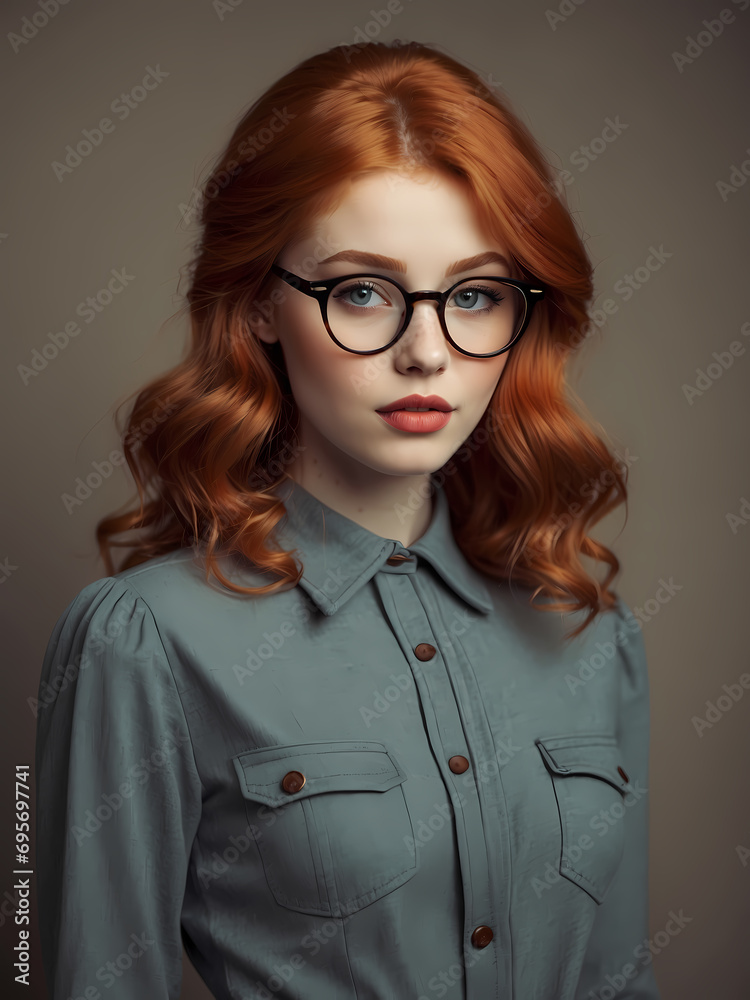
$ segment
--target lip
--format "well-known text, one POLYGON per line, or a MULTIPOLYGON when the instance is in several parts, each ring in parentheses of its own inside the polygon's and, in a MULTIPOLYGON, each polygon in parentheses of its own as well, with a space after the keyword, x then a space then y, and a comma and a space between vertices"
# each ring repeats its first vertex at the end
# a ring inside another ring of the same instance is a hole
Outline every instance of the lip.
POLYGON ((455 409, 448 402, 441 397, 436 395, 431 395, 426 397, 416 394, 411 394, 377 409, 376 412, 385 413, 408 408, 425 408, 447 412, 455 409))
POLYGON ((431 433, 440 430, 446 426, 452 417, 452 410, 444 411, 433 409, 422 412, 413 412, 403 409, 397 409, 389 411, 378 411, 381 418, 387 423, 398 430, 413 433, 431 433))

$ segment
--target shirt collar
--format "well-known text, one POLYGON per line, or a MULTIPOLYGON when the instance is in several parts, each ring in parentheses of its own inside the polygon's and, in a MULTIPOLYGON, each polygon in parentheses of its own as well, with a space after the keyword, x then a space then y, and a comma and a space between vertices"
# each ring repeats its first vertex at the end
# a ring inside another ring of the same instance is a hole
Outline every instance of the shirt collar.
POLYGON ((286 514, 276 527, 277 537, 285 549, 295 549, 304 567, 299 584, 325 615, 332 615, 381 569, 391 556, 415 554, 429 563, 440 576, 444 583, 478 611, 489 613, 493 606, 487 585, 467 561, 453 537, 448 500, 441 485, 433 483, 435 497, 432 520, 423 536, 406 549, 398 540, 385 538, 372 532, 326 505, 293 479, 281 484, 277 495, 284 501, 286 514))

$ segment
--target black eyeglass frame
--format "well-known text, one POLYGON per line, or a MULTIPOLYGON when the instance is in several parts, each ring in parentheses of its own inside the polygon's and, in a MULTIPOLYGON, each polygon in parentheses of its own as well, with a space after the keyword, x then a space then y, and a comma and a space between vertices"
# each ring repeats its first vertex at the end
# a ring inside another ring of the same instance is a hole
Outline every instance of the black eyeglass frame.
POLYGON ((486 275, 461 279, 444 292, 433 290, 408 291, 396 281, 381 274, 368 273, 358 273, 317 281, 309 281, 275 264, 271 264, 271 270, 289 285, 309 296, 316 298, 319 304, 323 321, 329 336, 343 350, 360 355, 371 355, 381 353, 394 345, 407 329, 413 313, 413 302, 432 299, 438 302, 438 316, 444 336, 457 351, 469 357, 484 358, 494 357, 506 352, 517 343, 529 324, 535 304, 544 298, 545 292, 538 282, 523 281, 502 276, 486 275), (478 282, 490 278, 516 288, 522 293, 525 303, 525 315, 518 332, 504 348, 487 354, 476 354, 462 349, 451 337, 445 321, 445 310, 448 299, 455 288, 473 280, 478 282), (347 347, 339 341, 330 328, 327 313, 328 298, 331 291, 339 283, 358 278, 372 278, 388 281, 397 287, 403 296, 406 307, 404 321, 392 340, 382 348, 364 351, 347 347))

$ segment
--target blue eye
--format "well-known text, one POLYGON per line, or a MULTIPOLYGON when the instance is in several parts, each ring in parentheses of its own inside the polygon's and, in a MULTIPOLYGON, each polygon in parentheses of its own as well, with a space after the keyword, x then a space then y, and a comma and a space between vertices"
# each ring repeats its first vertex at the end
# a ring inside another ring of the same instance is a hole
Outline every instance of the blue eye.
POLYGON ((473 311, 480 312, 491 309, 493 306, 485 306, 479 309, 474 308, 478 303, 479 296, 483 296, 487 299, 491 300, 493 304, 498 304, 505 298, 500 292, 494 289, 484 286, 474 285, 476 286, 465 287, 456 292, 453 297, 453 301, 461 308, 465 311, 473 311))
POLYGON ((348 306, 364 308, 390 304, 372 281, 357 281, 340 288, 336 288, 333 297, 348 306), (372 298, 377 295, 377 299, 372 298))

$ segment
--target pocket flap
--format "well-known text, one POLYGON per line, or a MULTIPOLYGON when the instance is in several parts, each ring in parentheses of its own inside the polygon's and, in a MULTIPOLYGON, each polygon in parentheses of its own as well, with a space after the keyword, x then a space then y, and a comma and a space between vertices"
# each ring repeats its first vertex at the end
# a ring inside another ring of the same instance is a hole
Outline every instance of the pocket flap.
POLYGON ((539 738, 535 741, 549 770, 555 775, 584 774, 602 778, 623 794, 626 794, 629 781, 622 765, 620 748, 615 738, 607 734, 571 734, 573 735, 539 738))
POLYGON ((385 791, 404 781, 406 774, 383 744, 370 741, 337 741, 333 742, 317 742, 261 748, 241 753, 232 758, 244 798, 274 806, 323 792, 360 790, 385 791), (282 785, 283 778, 291 771, 300 772, 306 780, 297 792, 287 792, 282 785))

